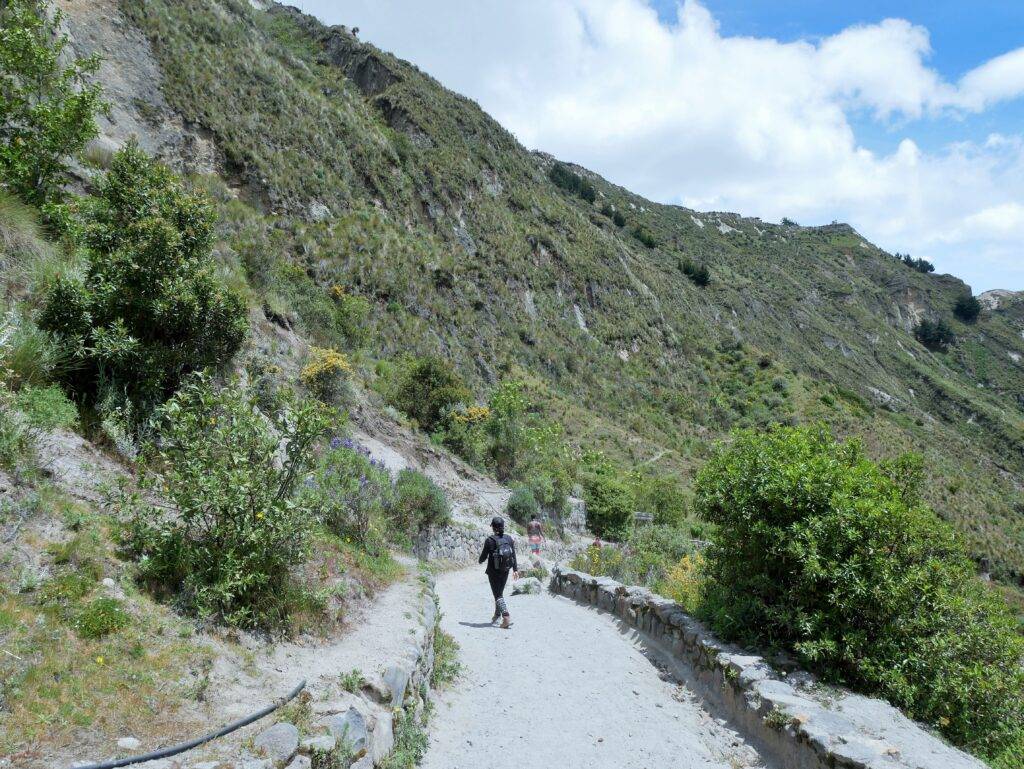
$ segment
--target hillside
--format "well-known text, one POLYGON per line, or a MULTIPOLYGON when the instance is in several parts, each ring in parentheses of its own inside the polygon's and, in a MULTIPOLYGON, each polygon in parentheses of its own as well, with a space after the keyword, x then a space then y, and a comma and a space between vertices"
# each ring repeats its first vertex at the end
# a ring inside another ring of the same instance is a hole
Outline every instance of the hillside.
POLYGON ((594 187, 593 202, 551 182, 552 157, 528 151, 473 102, 449 91, 425 73, 349 33, 282 6, 260 12, 241 2, 120 2, 120 10, 134 27, 114 27, 94 11, 109 4, 65 2, 73 38, 85 54, 100 46, 124 59, 104 63, 122 90, 111 94, 117 120, 106 133, 121 141, 130 127, 146 147, 180 168, 200 173, 220 204, 219 258, 279 323, 299 328, 323 345, 340 341, 327 292, 335 284, 372 301, 367 346, 379 357, 434 350, 451 359, 480 389, 511 372, 528 379, 573 443, 689 478, 715 441, 736 426, 824 420, 841 433, 861 436, 876 457, 913 449, 926 457, 928 501, 965 534, 975 558, 998 577, 1016 581, 1024 571, 1022 479, 1024 475, 1024 297, 1002 296, 969 325, 953 317, 954 302, 970 288, 951 275, 923 274, 867 242, 848 225, 804 227, 652 203, 577 166, 571 170, 594 187), (947 352, 930 351, 913 337, 919 319, 948 319, 957 337, 947 352), (708 268, 711 280, 700 287, 682 271, 687 262, 708 268), (151 70, 161 73, 162 87, 139 74, 151 70))
POLYGON ((577 165, 525 148, 475 104, 347 30, 264 0, 16 0, 0 5, 0 360, 0 765, 51 768, 171 746, 291 692, 273 713, 169 759, 171 768, 476 766, 482 744, 514 763, 556 724, 564 761, 640 769, 685 755, 710 766, 868 765, 1017 768, 1024 750, 1024 294, 971 289, 913 256, 884 253, 846 224, 806 227, 653 203, 577 165))

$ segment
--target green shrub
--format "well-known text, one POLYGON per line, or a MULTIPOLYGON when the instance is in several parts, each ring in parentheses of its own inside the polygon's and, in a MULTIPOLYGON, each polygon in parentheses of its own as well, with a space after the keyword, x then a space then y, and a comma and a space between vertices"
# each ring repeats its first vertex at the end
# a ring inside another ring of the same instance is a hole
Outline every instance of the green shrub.
POLYGON ((663 525, 680 526, 688 516, 689 508, 687 497, 680 482, 676 478, 666 475, 655 475, 648 472, 633 472, 632 479, 635 501, 638 510, 652 514, 656 525, 663 525))
POLYGON ((59 428, 74 428, 78 421, 78 411, 59 387, 53 386, 40 387, 34 386, 27 386, 20 389, 14 399, 15 406, 24 413, 27 421, 31 427, 44 430, 51 430, 59 428))
POLYGON ((305 558, 312 519, 309 510, 296 503, 296 488, 314 461, 312 445, 328 425, 324 409, 312 401, 300 402, 289 396, 279 414, 265 416, 258 411, 255 396, 235 384, 216 391, 205 378, 195 377, 158 411, 159 444, 152 448, 152 466, 163 468, 162 476, 145 475, 143 488, 159 486, 175 512, 150 503, 137 494, 122 493, 120 503, 130 521, 127 534, 129 547, 139 558, 140 576, 152 586, 177 592, 182 605, 202 615, 219 614, 227 623, 244 626, 277 626, 287 617, 287 598, 295 595, 288 571, 305 558))
POLYGON ((54 340, 51 335, 38 329, 30 320, 20 318, 15 322, 0 331, 0 363, 5 371, 9 372, 8 383, 16 387, 24 384, 42 385, 65 376, 74 369, 73 357, 68 349, 54 340))
POLYGON ((88 401, 95 401, 104 384, 123 392, 143 416, 169 396, 187 373, 226 361, 239 348, 247 329, 246 309, 240 297, 225 290, 216 276, 210 253, 213 236, 213 212, 206 198, 188 190, 168 168, 147 158, 135 145, 119 151, 95 198, 85 206, 82 237, 89 265, 84 281, 63 275, 52 284, 39 318, 40 327, 56 335, 81 364, 65 378, 71 387, 88 401))
POLYGON ((75 58, 67 37, 61 31, 63 14, 47 0, 9 0, 0 5, 0 70, 3 74, 3 86, 0 90, 0 181, 14 193, 34 204, 44 204, 57 196, 66 177, 68 159, 79 152, 98 132, 94 117, 101 106, 99 85, 88 82, 98 66, 98 57, 75 58))
POLYGON ((395 511, 396 522, 401 531, 411 536, 418 531, 432 527, 446 525, 450 519, 450 507, 443 490, 424 474, 413 469, 403 469, 398 474, 395 485, 396 496, 395 511))
POLYGON ((555 163, 549 171, 549 178, 559 187, 578 196, 591 204, 596 200, 597 192, 593 184, 576 173, 563 163, 555 163))
POLYGON ((648 248, 654 248, 657 244, 657 240, 652 232, 642 225, 638 225, 634 227, 632 232, 635 238, 648 248))
POLYGON ((626 219, 624 214, 620 211, 616 210, 612 216, 614 224, 619 227, 624 227, 626 223, 626 219))
POLYGON ((980 314, 982 309, 980 301, 971 294, 967 293, 958 297, 953 308, 957 318, 966 323, 972 323, 976 321, 980 314))
POLYGON ((929 349, 937 351, 944 351, 955 342, 956 337, 953 331, 944 319, 934 320, 922 319, 915 328, 914 333, 919 342, 929 349))
POLYGON ((602 537, 614 539, 625 539, 631 530, 635 501, 633 491, 624 472, 600 454, 591 453, 584 456, 584 464, 580 479, 583 488, 587 511, 587 528, 602 537))
POLYGON ((361 347, 366 341, 366 336, 371 307, 369 301, 362 296, 350 293, 343 286, 335 285, 330 288, 330 294, 335 304, 335 322, 339 333, 347 345, 351 348, 361 347))
POLYGON ((394 383, 389 387, 388 398, 389 403, 417 421, 418 425, 429 433, 441 427, 448 412, 457 407, 470 401, 471 395, 464 382, 449 362, 435 356, 405 359, 396 367, 394 383))
POLYGON ((1024 641, 1001 599, 982 585, 951 530, 923 505, 911 481, 898 486, 891 477, 900 467, 882 468, 868 460, 857 443, 838 444, 822 429, 778 427, 766 433, 740 432, 708 462, 696 480, 697 511, 719 527, 707 554, 704 613, 729 640, 789 648, 824 678, 885 697, 913 717, 935 725, 952 741, 984 756, 994 756, 1024 730, 1024 641))
POLYGON ((681 268, 684 274, 696 285, 702 287, 706 286, 710 281, 710 271, 705 265, 696 263, 688 259, 683 260, 681 268))
POLYGON ((123 609, 119 601, 115 599, 105 597, 92 600, 80 611, 74 623, 76 632, 81 638, 90 639, 98 639, 128 626, 130 622, 130 617, 123 609))
POLYGON ((562 460, 561 428, 556 423, 543 417, 527 393, 526 385, 520 380, 504 380, 492 391, 488 404, 488 415, 483 428, 487 437, 486 464, 500 481, 521 481, 547 474, 560 487, 551 494, 560 494, 564 498, 568 484, 562 460))
POLYGON ((527 486, 518 486, 513 489, 506 506, 506 514, 514 521, 521 524, 527 523, 531 518, 539 513, 539 506, 531 488, 527 486))
POLYGON ((336 406, 341 405, 348 400, 352 367, 347 357, 335 350, 312 346, 310 350, 309 359, 300 373, 300 380, 310 392, 325 403, 336 406))
POLYGON ((349 439, 334 438, 303 487, 302 502, 328 530, 348 541, 354 542, 375 556, 386 552, 386 545, 393 533, 393 521, 396 497, 388 470, 369 458, 368 454, 349 439))
POLYGON ((13 394, 6 392, 0 391, 0 467, 8 471, 15 472, 24 469, 30 469, 34 462, 34 443, 24 421, 13 409, 13 394))

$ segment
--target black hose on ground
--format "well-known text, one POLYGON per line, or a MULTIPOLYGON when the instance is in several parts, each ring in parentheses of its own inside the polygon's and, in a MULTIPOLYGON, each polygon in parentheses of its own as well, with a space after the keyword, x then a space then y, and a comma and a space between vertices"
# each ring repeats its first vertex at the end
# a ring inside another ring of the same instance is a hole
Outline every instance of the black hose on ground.
POLYGON ((216 731, 189 741, 137 756, 111 760, 84 766, 75 767, 75 769, 111 769, 173 756, 191 749, 225 735, 264 717, 296 697, 306 687, 306 681, 302 680, 289 694, 257 712, 229 724, 216 731))

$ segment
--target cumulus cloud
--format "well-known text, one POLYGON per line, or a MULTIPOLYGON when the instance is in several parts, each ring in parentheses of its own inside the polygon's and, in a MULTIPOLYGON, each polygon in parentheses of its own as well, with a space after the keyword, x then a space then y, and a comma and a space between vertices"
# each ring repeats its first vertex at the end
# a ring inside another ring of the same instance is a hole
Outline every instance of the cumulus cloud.
POLYGON ((303 0, 298 4, 329 22, 360 26, 362 37, 417 64, 449 87, 474 98, 527 145, 582 164, 647 197, 706 210, 733 210, 775 221, 785 216, 810 224, 845 219, 881 246, 930 258, 943 270, 963 276, 977 289, 997 287, 1024 288, 1021 209, 1024 198, 1024 137, 1011 134, 924 152, 914 140, 914 127, 926 121, 963 119, 1024 94, 1024 47, 985 62, 952 83, 928 65, 931 47, 927 30, 900 18, 853 26, 820 40, 788 42, 723 34, 711 12, 696 0, 680 3, 673 23, 665 23, 644 0, 497 0, 413 2, 409 0, 350 0, 342 6, 328 0, 303 0), (858 141, 855 126, 875 120, 905 136, 888 154, 869 151, 858 141))

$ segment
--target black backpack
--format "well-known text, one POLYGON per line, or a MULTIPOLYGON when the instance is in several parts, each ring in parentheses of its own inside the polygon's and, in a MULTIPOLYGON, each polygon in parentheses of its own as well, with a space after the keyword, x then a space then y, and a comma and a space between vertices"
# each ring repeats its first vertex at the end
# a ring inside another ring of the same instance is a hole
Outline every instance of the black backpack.
POLYGON ((494 536, 495 546, 491 553, 491 561, 492 565, 495 570, 508 570, 512 568, 514 564, 514 545, 510 536, 504 534, 499 536, 494 536))

